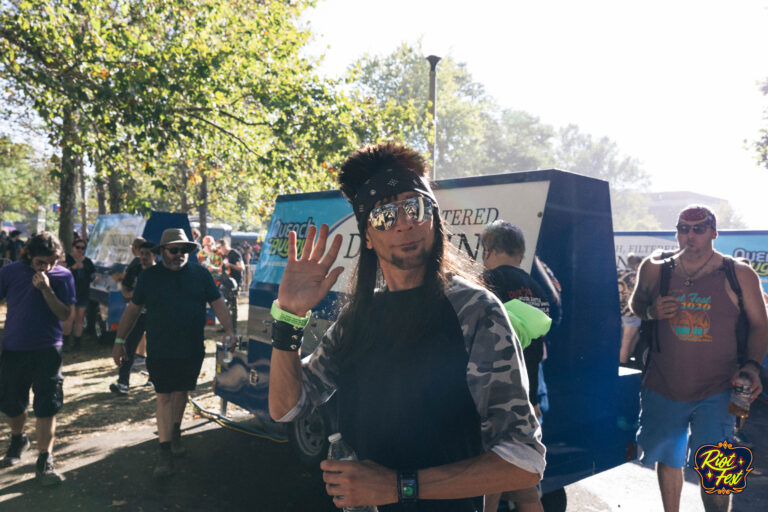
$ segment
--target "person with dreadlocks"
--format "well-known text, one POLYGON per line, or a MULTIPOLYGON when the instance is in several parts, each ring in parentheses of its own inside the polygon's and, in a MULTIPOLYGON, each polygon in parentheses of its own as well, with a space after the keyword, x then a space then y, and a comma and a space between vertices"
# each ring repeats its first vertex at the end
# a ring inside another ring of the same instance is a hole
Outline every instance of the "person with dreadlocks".
POLYGON ((376 504, 380 511, 483 511, 485 494, 536 486, 546 466, 540 428, 528 398, 528 381, 521 348, 500 301, 466 270, 469 262, 449 245, 423 157, 409 148, 390 143, 359 148, 342 164, 339 177, 340 189, 352 204, 362 242, 361 251, 348 303, 311 356, 301 362, 299 355, 303 323, 308 320, 311 308, 323 299, 344 269, 332 267, 343 241, 337 234, 326 253, 329 226, 309 227, 302 255, 297 259, 296 233, 290 232, 288 260, 273 309, 272 353, 269 398, 270 415, 278 421, 291 421, 338 394, 339 430, 362 462, 326 460, 321 463, 326 488, 337 508, 376 504))

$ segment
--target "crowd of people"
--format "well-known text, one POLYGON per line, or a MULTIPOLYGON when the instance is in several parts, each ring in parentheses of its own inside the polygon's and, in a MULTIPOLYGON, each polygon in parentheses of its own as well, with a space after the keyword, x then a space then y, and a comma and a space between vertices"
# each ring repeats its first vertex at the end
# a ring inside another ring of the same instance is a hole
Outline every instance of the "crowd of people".
POLYGON ((18 230, 12 230, 9 235, 4 229, 0 233, 0 264, 3 264, 17 261, 19 259, 24 243, 21 237, 22 236, 22 232, 18 230))
MULTIPOLYGON (((328 225, 310 226, 300 255, 294 231, 289 234, 287 264, 271 311, 273 318, 268 412, 278 422, 294 421, 335 395, 338 408, 338 429, 361 460, 325 460, 320 464, 327 491, 338 508, 375 505, 381 510, 464 511, 494 510, 502 497, 522 511, 543 511, 537 488, 546 467, 546 446, 542 443, 541 362, 546 356, 544 337, 537 337, 523 350, 503 303, 516 299, 549 315, 556 301, 547 284, 523 270, 524 257, 532 258, 534 270, 544 265, 526 253, 522 229, 500 219, 487 227, 481 238, 485 273, 477 274, 471 260, 451 247, 422 155, 397 144, 381 144, 357 149, 340 167, 339 187, 352 206, 362 244, 347 303, 311 355, 300 358, 301 342, 313 308, 323 299, 344 270, 333 265, 343 243, 340 234, 330 239, 328 225)), ((734 417, 728 411, 730 392, 739 377, 747 376, 751 401, 761 393, 760 370, 768 345, 768 319, 758 276, 749 265, 735 261, 712 248, 717 232, 715 215, 705 206, 692 206, 681 211, 676 227, 679 250, 642 259, 626 288, 625 328, 652 321, 655 328, 642 382, 637 440, 640 462, 656 468, 665 511, 679 510, 683 466, 690 465, 697 446, 734 437, 734 417), (736 326, 742 311, 749 324, 748 334, 740 335, 736 326)), ((137 263, 126 272, 121 288, 128 303, 119 325, 112 355, 120 373, 112 392, 128 393, 130 369, 142 336, 146 337, 146 366, 155 391, 159 452, 153 475, 161 480, 173 474, 175 458, 182 455, 181 422, 188 393, 195 388, 204 355, 203 338, 206 305, 211 305, 232 347, 235 340, 234 323, 216 280, 231 278, 234 290, 247 284, 247 255, 209 237, 190 241, 182 229, 168 229, 157 245, 138 239, 135 244, 137 263), (198 265, 189 265, 189 255, 198 249, 198 265)), ((77 338, 78 278, 89 280, 87 261, 75 246, 65 269, 61 265, 61 244, 48 232, 29 239, 18 262, 0 268, 0 296, 9 303, 0 367, 0 410, 7 415, 13 436, 2 465, 16 465, 30 441, 24 433, 30 386, 34 393, 39 481, 47 485, 62 481, 52 457, 56 413, 61 406, 61 348, 69 319, 73 344, 77 338), (22 329, 29 318, 36 318, 34 329, 22 329)), ((728 510, 730 496, 701 493, 707 511, 728 510)), ((621 353, 623 359, 637 341, 636 331, 626 328, 621 353)))

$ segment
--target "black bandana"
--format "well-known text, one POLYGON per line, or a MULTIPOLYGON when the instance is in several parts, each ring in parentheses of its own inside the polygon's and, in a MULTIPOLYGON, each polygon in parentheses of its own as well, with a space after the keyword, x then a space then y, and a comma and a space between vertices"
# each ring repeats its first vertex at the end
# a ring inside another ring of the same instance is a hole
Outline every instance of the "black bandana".
POLYGON ((354 213, 359 224, 364 219, 377 203, 387 198, 393 197, 404 192, 415 191, 430 199, 434 205, 439 205, 427 180, 410 169, 400 168, 391 168, 379 172, 364 183, 358 190, 355 198, 348 198, 352 204, 354 213))

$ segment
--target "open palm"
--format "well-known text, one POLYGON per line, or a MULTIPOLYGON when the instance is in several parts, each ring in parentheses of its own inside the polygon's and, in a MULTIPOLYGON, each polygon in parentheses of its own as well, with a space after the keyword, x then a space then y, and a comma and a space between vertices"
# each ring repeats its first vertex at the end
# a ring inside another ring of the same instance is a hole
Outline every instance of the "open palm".
POLYGON ((296 242, 296 232, 290 231, 288 237, 288 261, 278 291, 278 304, 281 309, 299 316, 303 316, 323 299, 344 269, 340 266, 330 269, 338 254, 342 241, 341 235, 336 235, 326 254, 326 249, 329 227, 323 223, 316 241, 317 227, 312 225, 308 229, 304 247, 300 259, 297 259, 296 242))

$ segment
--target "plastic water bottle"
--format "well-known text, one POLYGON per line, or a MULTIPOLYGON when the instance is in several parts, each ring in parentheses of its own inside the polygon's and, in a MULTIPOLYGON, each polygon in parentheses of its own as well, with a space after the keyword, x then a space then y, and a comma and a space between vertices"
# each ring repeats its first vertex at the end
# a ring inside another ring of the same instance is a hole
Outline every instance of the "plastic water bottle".
MULTIPOLYGON (((328 454, 328 458, 334 460, 345 460, 356 461, 358 460, 357 455, 353 449, 342 439, 341 433, 330 434, 328 438, 330 444, 328 454)), ((344 512, 378 512, 377 506, 356 506, 354 507, 343 507, 344 512)))
POLYGON ((749 416, 751 387, 751 380, 749 374, 744 372, 741 372, 731 393, 731 400, 729 406, 729 413, 742 418, 746 418, 749 416))
POLYGON ((225 336, 223 344, 224 352, 222 360, 223 363, 227 364, 231 363, 233 359, 233 355, 230 350, 231 340, 231 336, 225 336))

